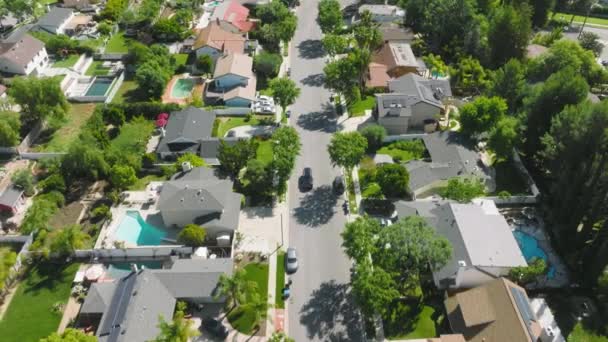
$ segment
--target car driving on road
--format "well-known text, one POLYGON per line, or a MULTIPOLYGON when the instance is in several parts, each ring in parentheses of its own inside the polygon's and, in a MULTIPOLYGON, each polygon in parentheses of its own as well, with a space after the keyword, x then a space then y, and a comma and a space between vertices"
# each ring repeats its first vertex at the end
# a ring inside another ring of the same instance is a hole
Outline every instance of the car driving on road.
POLYGON ((308 191, 312 189, 313 187, 313 182, 312 171, 310 167, 307 167, 303 169, 303 173, 301 177, 299 179, 299 186, 302 192, 303 191, 308 191))

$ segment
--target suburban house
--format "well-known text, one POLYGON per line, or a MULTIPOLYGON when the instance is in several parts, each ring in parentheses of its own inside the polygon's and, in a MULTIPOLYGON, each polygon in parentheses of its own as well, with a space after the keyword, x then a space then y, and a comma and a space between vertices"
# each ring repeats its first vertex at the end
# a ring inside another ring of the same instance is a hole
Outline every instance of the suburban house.
POLYGON ((192 46, 192 50, 196 52, 196 56, 208 55, 215 61, 221 56, 225 54, 244 54, 246 38, 239 34, 224 30, 218 22, 212 22, 207 26, 200 30, 192 46))
POLYGON ((368 76, 366 82, 366 86, 372 88, 380 87, 381 88, 386 88, 390 80, 411 73, 422 75, 426 74, 426 67, 422 60, 417 59, 408 43, 399 41, 386 41, 380 49, 373 54, 369 65, 368 76))
POLYGON ((253 58, 247 55, 233 53, 222 56, 218 59, 215 66, 213 89, 206 94, 206 98, 220 98, 227 107, 249 107, 255 99, 256 82, 256 78, 252 70, 253 62, 253 58))
MULTIPOLYGON (((214 112, 206 111, 193 107, 189 107, 170 114, 168 122, 163 131, 161 140, 157 148, 156 152, 160 159, 165 160, 174 160, 181 155, 188 153, 192 153, 198 155, 205 160, 208 165, 219 165, 217 158, 217 153, 220 141, 218 137, 212 137, 213 126, 216 116, 214 112)), ((228 144, 234 144, 239 139, 235 138, 224 138, 223 140, 228 144)))
POLYGON ((21 207, 25 204, 24 190, 16 185, 9 184, 0 195, 0 212, 8 212, 14 214, 18 212, 21 207))
POLYGON ((76 35, 85 29, 91 24, 93 24, 93 16, 89 15, 78 14, 73 16, 64 27, 64 34, 71 36, 76 35))
POLYGON ((399 6, 383 4, 365 4, 360 6, 358 10, 360 15, 366 11, 370 12, 374 21, 379 23, 386 22, 396 22, 394 21, 402 22, 405 17, 405 10, 399 7, 399 6))
POLYGON ((493 201, 489 200, 483 200, 468 204, 432 201, 398 202, 395 205, 398 217, 417 215, 424 218, 440 235, 448 239, 453 248, 452 257, 444 267, 434 272, 433 277, 436 286, 441 289, 447 289, 470 288, 484 284, 502 276, 506 276, 513 267, 527 266, 526 261, 518 244, 505 218, 500 214, 493 201))
POLYGON ((213 238, 222 235, 231 235, 239 226, 239 214, 242 195, 232 191, 233 182, 227 179, 221 179, 216 176, 213 169, 204 167, 190 168, 185 166, 184 171, 177 174, 169 181, 163 183, 158 204, 159 209, 165 225, 169 227, 173 226, 182 227, 188 224, 194 223, 204 227, 209 237, 213 238))
POLYGON ((385 22, 380 24, 378 28, 382 35, 384 43, 392 41, 398 42, 409 43, 413 41, 415 37, 414 32, 409 28, 402 27, 401 25, 390 22, 385 22))
POLYGON ((412 160, 405 164, 410 176, 409 181, 409 189, 413 198, 425 192, 441 186, 446 186, 449 179, 457 177, 464 177, 481 179, 485 184, 487 189, 492 192, 495 188, 495 184, 492 170, 484 164, 479 153, 472 148, 457 132, 446 131, 423 135, 422 139, 426 149, 430 157, 430 161, 424 160, 412 160))
POLYGON ((532 308, 525 289, 504 278, 498 278, 481 286, 460 292, 449 292, 444 302, 448 318, 452 331, 462 334, 467 342, 511 342, 516 341, 520 342, 553 341, 553 337, 547 334, 551 332, 543 328, 536 314, 532 308))
POLYGON ((13 34, 4 40, 0 42, 0 72, 11 74, 30 75, 38 75, 48 64, 49 60, 48 55, 43 42, 22 31, 13 34))
MULTIPOLYGON (((403 341, 412 342, 466 342, 464 338, 461 334, 443 334, 438 337, 428 338, 413 339, 401 340, 399 341, 405 342, 403 341)), ((385 340, 387 342, 391 340, 385 340)))
POLYGON ((388 85, 390 93, 376 93, 376 103, 375 114, 380 125, 384 126, 389 134, 403 134, 413 131, 434 131, 437 126, 438 120, 445 112, 446 107, 441 100, 452 96, 449 80, 427 79, 415 74, 407 74, 397 79, 389 81, 388 85))
POLYGON ((91 6, 91 1, 89 0, 63 0, 62 3, 62 7, 69 8, 74 8, 79 10, 92 7, 91 6))
POLYGON ((50 11, 45 14, 42 18, 40 18, 36 24, 36 29, 47 32, 53 34, 66 34, 65 29, 68 24, 74 15, 74 11, 69 8, 53 7, 50 11))
POLYGON ((244 32, 245 33, 250 31, 254 26, 254 22, 248 21, 249 9, 241 4, 236 0, 220 2, 218 6, 216 6, 210 17, 210 21, 215 21, 224 29, 234 33, 244 32))
POLYGON ((183 300, 194 304, 224 302, 223 298, 215 301, 214 297, 220 276, 224 274, 231 275, 233 270, 233 259, 176 259, 169 269, 138 269, 134 265, 134 270, 124 278, 111 282, 94 283, 90 288, 79 313, 78 322, 80 326, 96 326, 96 336, 100 342, 152 341, 161 333, 158 327, 159 317, 163 317, 166 321, 170 321, 173 316, 177 300, 183 300))

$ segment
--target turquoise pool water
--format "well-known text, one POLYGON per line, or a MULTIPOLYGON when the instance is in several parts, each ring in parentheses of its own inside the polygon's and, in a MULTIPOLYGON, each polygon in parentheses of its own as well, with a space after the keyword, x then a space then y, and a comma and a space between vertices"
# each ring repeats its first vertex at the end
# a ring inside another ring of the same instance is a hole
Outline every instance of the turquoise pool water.
POLYGON ((179 78, 174 84, 172 90, 171 95, 173 98, 177 98, 179 99, 189 97, 191 93, 194 86, 194 80, 189 78, 179 78))
POLYGON ((115 239, 125 241, 133 244, 150 246, 148 245, 161 245, 163 239, 168 235, 167 231, 149 224, 143 219, 137 211, 127 211, 115 233, 115 239))
MULTIPOLYGON (((131 263, 115 263, 107 265, 107 276, 113 279, 117 279, 122 278, 128 275, 131 271, 131 263)), ((146 262, 137 263, 138 269, 141 269, 142 266, 149 269, 160 269, 162 265, 160 261, 152 261, 146 262)))
MULTIPOLYGON (((526 261, 530 262, 533 258, 542 258, 548 264, 547 254, 539 245, 537 240, 533 236, 518 230, 514 230, 513 234, 526 260, 526 261)), ((549 266, 549 270, 547 275, 550 280, 555 274, 555 269, 553 266, 549 266)))
POLYGON ((107 92, 111 85, 113 80, 111 79, 105 78, 101 78, 97 77, 93 82, 87 91, 85 95, 86 96, 102 96, 106 95, 107 92))

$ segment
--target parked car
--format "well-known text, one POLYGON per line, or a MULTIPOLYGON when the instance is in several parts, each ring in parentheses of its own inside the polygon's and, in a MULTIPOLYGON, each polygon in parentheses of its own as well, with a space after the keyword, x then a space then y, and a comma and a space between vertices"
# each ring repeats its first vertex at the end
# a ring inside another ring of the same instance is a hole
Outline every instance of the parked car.
POLYGON ((337 195, 339 195, 343 194, 345 190, 345 186, 343 177, 341 176, 337 176, 334 180, 332 184, 332 187, 334 191, 337 195))
POLYGON ((305 168, 304 168, 302 176, 299 179, 299 184, 301 191, 308 191, 312 189, 313 187, 313 181, 312 172, 311 168, 307 167, 305 168))
POLYGON ((267 102, 274 105, 274 99, 272 97, 264 95, 261 95, 257 97, 256 101, 261 102, 267 102))
POLYGON ((289 77, 291 74, 291 68, 287 68, 286 73, 287 76, 289 77))
POLYGON ((285 257, 285 269, 287 274, 291 274, 295 273, 298 269, 298 263, 296 249, 290 246, 287 250, 285 257))
POLYGON ((208 331, 208 332, 217 337, 223 339, 227 338, 228 334, 228 332, 226 328, 221 323, 221 322, 215 319, 211 318, 204 318, 202 322, 202 326, 204 330, 208 331))

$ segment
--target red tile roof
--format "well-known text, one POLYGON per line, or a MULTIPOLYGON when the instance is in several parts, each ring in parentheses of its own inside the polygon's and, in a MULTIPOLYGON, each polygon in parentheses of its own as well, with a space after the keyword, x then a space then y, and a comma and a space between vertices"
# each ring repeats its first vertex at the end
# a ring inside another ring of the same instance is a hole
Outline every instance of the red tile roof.
POLYGON ((254 23, 247 21, 249 13, 249 9, 245 7, 238 2, 234 0, 229 5, 224 14, 224 20, 230 22, 240 30, 244 32, 247 32, 253 28, 254 23))

